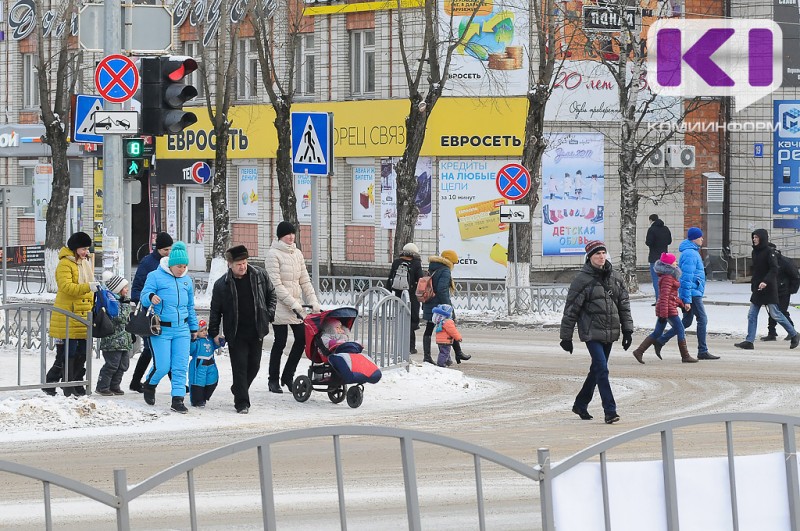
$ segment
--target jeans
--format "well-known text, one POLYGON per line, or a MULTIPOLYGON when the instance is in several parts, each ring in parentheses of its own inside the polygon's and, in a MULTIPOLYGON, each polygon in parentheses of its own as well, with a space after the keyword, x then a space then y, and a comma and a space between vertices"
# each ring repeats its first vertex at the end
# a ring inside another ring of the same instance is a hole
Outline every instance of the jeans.
MULTIPOLYGON (((797 333, 793 326, 781 311, 776 303, 766 305, 769 315, 779 324, 784 328, 791 337, 794 337, 797 333)), ((751 304, 748 314, 748 331, 746 340, 752 343, 755 339, 757 326, 758 316, 761 306, 762 305, 751 304)))
POLYGON ((616 405, 610 385, 609 378, 608 361, 613 343, 603 343, 596 341, 587 341, 586 345, 592 360, 589 372, 580 391, 575 399, 574 405, 581 409, 587 409, 593 397, 595 386, 599 391, 603 408, 606 415, 610 415, 616 413, 616 405))
MULTIPOLYGON (((778 307, 782 313, 793 326, 794 324, 790 316, 788 308, 789 308, 791 294, 787 293, 783 294, 779 294, 778 307)), ((777 322, 770 316, 768 320, 768 335, 776 335, 776 326, 777 322)))
POLYGON ((657 302, 659 293, 659 288, 658 283, 659 279, 657 274, 655 271, 655 263, 650 263, 649 270, 650 270, 651 280, 654 288, 655 298, 657 302))
POLYGON ((672 329, 677 331, 678 339, 681 340, 685 340, 685 330, 681 320, 677 315, 664 318, 658 318, 654 330, 649 337, 654 340, 658 339, 664 331, 668 322, 671 325, 672 329))
MULTIPOLYGON (((691 302, 691 311, 684 313, 682 321, 684 329, 688 329, 691 325, 695 316, 697 317, 697 326, 698 354, 703 354, 708 353, 707 340, 707 326, 708 318, 703 303, 703 296, 693 296, 691 302)), ((671 338, 677 334, 677 330, 674 327, 661 336, 657 341, 664 346, 671 338)))

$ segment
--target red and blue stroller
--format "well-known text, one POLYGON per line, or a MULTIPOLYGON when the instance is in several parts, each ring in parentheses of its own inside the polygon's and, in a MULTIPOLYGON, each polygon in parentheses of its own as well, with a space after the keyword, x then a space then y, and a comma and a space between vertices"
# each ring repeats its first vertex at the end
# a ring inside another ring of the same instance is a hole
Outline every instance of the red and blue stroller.
POLYGON ((330 319, 335 319, 351 330, 358 315, 358 309, 350 307, 342 307, 315 314, 309 314, 304 319, 306 345, 305 350, 306 356, 312 361, 307 375, 298 375, 293 384, 293 396, 299 402, 306 402, 313 391, 326 392, 332 403, 339 403, 346 399, 351 408, 358 408, 363 400, 363 383, 377 383, 381 377, 381 372, 375 363, 362 353, 362 348, 360 344, 353 342, 344 343, 336 347, 333 352, 321 341, 323 323, 330 319))

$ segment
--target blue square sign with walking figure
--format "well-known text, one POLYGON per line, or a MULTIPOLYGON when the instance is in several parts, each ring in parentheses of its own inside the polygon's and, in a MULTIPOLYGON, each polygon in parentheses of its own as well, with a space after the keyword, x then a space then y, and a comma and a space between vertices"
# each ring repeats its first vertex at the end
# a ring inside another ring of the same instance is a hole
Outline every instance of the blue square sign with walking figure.
POLYGON ((332 117, 329 113, 319 112, 292 112, 291 117, 292 159, 292 170, 294 174, 327 175, 332 172, 332 117))

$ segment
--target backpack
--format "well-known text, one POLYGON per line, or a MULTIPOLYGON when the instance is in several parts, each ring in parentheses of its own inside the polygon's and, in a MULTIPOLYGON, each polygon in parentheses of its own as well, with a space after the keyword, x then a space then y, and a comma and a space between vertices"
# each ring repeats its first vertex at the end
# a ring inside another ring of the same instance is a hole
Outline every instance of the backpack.
POLYGON ((419 302, 424 303, 432 299, 436 294, 433 285, 433 279, 436 273, 435 271, 432 276, 428 271, 420 278, 418 282, 415 294, 419 302))
POLYGON ((407 290, 410 288, 409 279, 409 267, 408 262, 404 262, 400 263, 397 268, 391 284, 391 289, 398 291, 407 290))
POLYGON ((94 296, 94 301, 93 308, 98 310, 103 309, 109 317, 114 318, 119 315, 119 301, 105 288, 99 287, 94 296))
POLYGON ((779 254, 779 261, 783 263, 781 268, 785 274, 784 277, 790 294, 796 294, 800 289, 800 274, 797 268, 792 261, 792 260, 781 254, 779 254))
POLYGON ((115 330, 108 307, 112 305, 108 302, 112 299, 117 316, 119 312, 119 303, 103 288, 99 288, 94 295, 94 304, 92 310, 92 335, 94 339, 107 337, 113 334, 115 330))

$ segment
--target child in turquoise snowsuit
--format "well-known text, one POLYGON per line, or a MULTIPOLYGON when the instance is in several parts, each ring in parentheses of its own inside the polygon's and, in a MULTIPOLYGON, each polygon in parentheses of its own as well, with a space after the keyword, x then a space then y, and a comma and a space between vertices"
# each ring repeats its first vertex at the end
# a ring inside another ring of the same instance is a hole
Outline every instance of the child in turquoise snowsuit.
POLYGON ((207 322, 201 319, 196 339, 192 340, 191 347, 189 371, 190 401, 191 405, 197 407, 204 407, 212 395, 218 383, 219 377, 218 369, 215 360, 214 351, 221 347, 208 337, 207 322))

